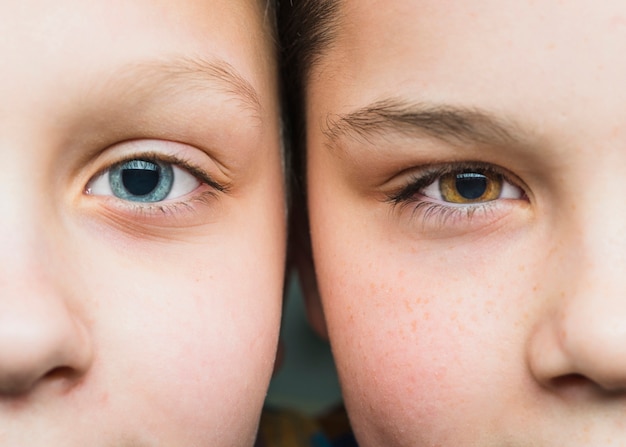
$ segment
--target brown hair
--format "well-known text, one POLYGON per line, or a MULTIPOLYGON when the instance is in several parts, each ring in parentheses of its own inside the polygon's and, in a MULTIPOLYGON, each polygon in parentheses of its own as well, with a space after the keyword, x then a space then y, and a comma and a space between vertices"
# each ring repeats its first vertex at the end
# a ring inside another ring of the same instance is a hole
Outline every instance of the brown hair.
POLYGON ((295 177, 295 187, 300 190, 303 185, 304 161, 306 134, 305 118, 306 102, 306 82, 311 71, 321 56, 323 51, 331 45, 335 37, 338 18, 339 0, 283 0, 279 3, 278 22, 279 38, 281 46, 282 70, 285 99, 285 117, 287 121, 288 133, 287 137, 291 145, 292 166, 295 177))
POLYGON ((283 113, 285 128, 285 144, 289 145, 287 152, 289 170, 290 202, 290 221, 288 265, 298 270, 301 285, 305 297, 317 295, 308 226, 305 185, 306 99, 306 85, 312 69, 319 60, 322 54, 334 41, 338 19, 339 0, 280 0, 278 14, 278 32, 281 51, 281 73, 283 80, 283 113))

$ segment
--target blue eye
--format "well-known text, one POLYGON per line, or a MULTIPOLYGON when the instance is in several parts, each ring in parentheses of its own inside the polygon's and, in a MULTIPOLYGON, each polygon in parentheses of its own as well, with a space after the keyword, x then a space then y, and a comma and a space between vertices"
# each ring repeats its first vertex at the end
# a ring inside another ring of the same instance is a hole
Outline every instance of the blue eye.
POLYGON ((182 196, 195 190, 201 183, 198 179, 187 171, 169 162, 137 158, 125 161, 113 166, 89 182, 87 189, 88 194, 114 196, 120 199, 134 202, 153 203, 182 196))
POLYGON ((125 200, 143 202, 156 202, 164 200, 169 194, 173 186, 174 176, 171 165, 164 163, 138 159, 125 162, 109 170, 109 182, 112 193, 117 197, 125 200))

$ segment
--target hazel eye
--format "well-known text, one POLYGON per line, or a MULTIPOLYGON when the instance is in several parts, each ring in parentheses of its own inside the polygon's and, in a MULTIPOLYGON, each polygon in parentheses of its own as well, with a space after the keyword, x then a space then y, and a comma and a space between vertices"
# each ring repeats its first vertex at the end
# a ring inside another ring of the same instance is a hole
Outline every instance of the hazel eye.
POLYGON ((518 187, 511 184, 500 174, 486 170, 478 170, 465 170, 447 173, 442 175, 432 183, 421 190, 422 194, 430 198, 435 199, 454 204, 470 204, 486 202, 504 198, 513 199, 519 199, 523 197, 523 191, 518 187))
POLYGON ((124 161, 111 167, 89 182, 87 186, 87 193, 95 195, 111 195, 127 201, 152 203, 179 197, 191 192, 201 185, 199 180, 188 172, 171 163, 155 160, 138 159, 124 161))

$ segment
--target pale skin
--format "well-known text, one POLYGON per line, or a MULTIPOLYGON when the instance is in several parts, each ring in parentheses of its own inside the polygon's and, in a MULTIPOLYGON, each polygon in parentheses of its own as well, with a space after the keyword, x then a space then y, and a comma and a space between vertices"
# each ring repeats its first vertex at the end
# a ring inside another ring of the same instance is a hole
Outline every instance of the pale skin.
POLYGON ((2 212, 0 231, 0 444, 10 446, 252 446, 273 365, 279 327, 285 251, 285 210, 280 148, 275 59, 264 2, 225 0, 160 2, 148 1, 65 1, 57 2, 6 2, 1 5, 0 135, 2 212), (173 187, 167 197, 145 202, 119 198, 108 177, 120 161, 147 160, 174 167, 173 187))
POLYGON ((622 198, 626 183, 626 89, 626 6, 623 2, 474 0, 470 2, 342 0, 337 35, 310 74, 307 86, 307 169, 310 219, 314 258, 326 323, 354 430, 361 446, 598 446, 626 444, 623 415, 626 408, 626 317, 625 286, 626 211, 622 198), (503 187, 501 193, 483 201, 455 204, 440 186, 448 173, 480 173, 503 187))

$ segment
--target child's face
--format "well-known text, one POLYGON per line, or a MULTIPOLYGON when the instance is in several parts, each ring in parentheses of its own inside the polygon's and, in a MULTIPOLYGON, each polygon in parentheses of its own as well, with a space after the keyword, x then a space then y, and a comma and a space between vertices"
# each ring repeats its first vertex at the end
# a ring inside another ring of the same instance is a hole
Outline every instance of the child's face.
POLYGON ((4 2, 0 9, 2 69, 0 73, 1 242, 0 341, 0 444, 15 446, 251 446, 273 363, 279 323, 284 255, 284 209, 273 51, 261 1, 212 0, 202 1, 63 1, 4 2))
POLYGON ((626 6, 625 2, 478 0, 469 2, 342 0, 336 37, 312 72, 308 86, 308 190, 314 255, 328 327, 348 407, 362 446, 592 446, 625 444, 626 378, 626 212, 623 193, 626 189, 626 6))

